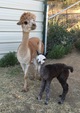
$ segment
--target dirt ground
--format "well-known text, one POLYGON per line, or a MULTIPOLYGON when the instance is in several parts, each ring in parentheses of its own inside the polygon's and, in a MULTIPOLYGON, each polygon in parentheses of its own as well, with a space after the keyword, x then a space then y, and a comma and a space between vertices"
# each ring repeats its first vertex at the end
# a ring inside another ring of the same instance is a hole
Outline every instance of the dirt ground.
MULTIPOLYGON (((80 53, 76 52, 73 52, 61 59, 57 60, 47 60, 46 64, 47 63, 54 63, 58 62, 65 63, 74 67, 74 72, 72 73, 70 73, 70 75, 68 79, 69 89, 69 91, 66 97, 64 104, 60 105, 57 104, 59 98, 58 95, 61 94, 62 90, 62 89, 57 79, 53 79, 51 86, 51 91, 50 100, 48 105, 44 105, 45 95, 44 93, 42 101, 38 102, 38 100, 36 98, 39 92, 41 82, 37 80, 35 81, 29 79, 29 91, 27 93, 21 92, 21 91, 23 87, 23 74, 22 70, 19 66, 4 68, 0 68, 0 113, 80 113, 80 53)), ((29 70, 29 76, 32 75, 33 71, 33 67, 31 66, 29 70)))

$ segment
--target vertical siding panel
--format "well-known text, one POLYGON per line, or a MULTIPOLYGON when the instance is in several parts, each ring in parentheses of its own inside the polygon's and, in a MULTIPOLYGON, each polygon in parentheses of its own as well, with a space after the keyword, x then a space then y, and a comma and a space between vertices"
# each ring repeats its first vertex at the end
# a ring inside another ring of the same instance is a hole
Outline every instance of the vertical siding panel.
POLYGON ((22 39, 22 32, 21 32, 22 30, 20 26, 16 26, 18 25, 16 24, 20 17, 23 12, 25 12, 29 11, 35 14, 37 18, 36 21, 37 25, 37 29, 36 30, 31 32, 30 35, 30 37, 38 37, 42 39, 43 35, 42 33, 43 31, 43 21, 44 17, 43 13, 44 9, 44 0, 28 0, 30 1, 26 0, 16 0, 18 1, 14 0, 15 1, 11 0, 4 0, 0 1, 0 58, 6 53, 10 52, 11 51, 17 51, 17 47, 18 47, 22 39))

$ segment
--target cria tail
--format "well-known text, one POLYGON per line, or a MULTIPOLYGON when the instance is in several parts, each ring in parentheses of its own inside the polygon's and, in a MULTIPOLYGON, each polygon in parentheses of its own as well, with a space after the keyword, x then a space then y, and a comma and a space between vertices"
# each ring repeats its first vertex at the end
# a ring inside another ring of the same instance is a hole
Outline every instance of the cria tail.
POLYGON ((67 70, 68 68, 72 73, 73 71, 73 67, 71 66, 66 66, 67 70))

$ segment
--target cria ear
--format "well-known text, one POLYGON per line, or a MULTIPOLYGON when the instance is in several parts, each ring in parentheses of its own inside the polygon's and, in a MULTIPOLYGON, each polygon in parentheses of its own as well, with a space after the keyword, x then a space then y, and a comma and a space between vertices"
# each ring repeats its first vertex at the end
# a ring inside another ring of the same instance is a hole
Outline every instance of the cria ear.
POLYGON ((45 57, 48 55, 48 52, 47 52, 43 54, 45 57))
POLYGON ((38 50, 37 52, 36 50, 37 54, 38 56, 39 54, 38 50))
POLYGON ((36 50, 38 56, 39 55, 43 53, 40 53, 37 51, 36 50))

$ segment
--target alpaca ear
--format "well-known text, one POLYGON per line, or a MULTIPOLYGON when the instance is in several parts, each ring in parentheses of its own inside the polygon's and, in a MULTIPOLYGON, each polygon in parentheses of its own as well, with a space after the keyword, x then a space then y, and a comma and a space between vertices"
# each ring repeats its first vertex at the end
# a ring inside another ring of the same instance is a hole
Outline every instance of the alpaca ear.
POLYGON ((36 51, 38 56, 39 55, 40 55, 38 51, 36 51))
POLYGON ((45 57, 47 56, 48 52, 47 52, 43 54, 45 57))
POLYGON ((20 20, 17 24, 17 25, 21 25, 21 24, 20 20))

